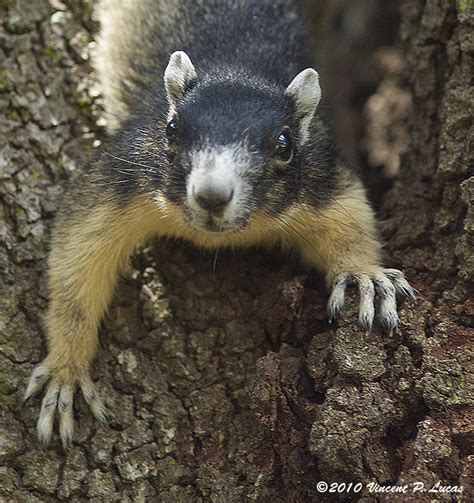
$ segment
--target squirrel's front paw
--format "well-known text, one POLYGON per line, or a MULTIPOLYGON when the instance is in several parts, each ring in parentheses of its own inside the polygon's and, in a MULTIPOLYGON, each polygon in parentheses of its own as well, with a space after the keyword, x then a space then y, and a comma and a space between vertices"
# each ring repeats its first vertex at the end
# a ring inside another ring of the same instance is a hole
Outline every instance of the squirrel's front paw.
POLYGON ((415 293, 401 271, 394 269, 380 269, 379 271, 368 273, 342 273, 335 278, 332 284, 332 291, 328 303, 328 314, 330 321, 336 317, 344 305, 346 287, 353 284, 358 286, 360 298, 359 319, 361 326, 368 330, 371 328, 375 314, 374 301, 378 299, 379 318, 383 326, 389 330, 393 329, 398 324, 397 299, 407 298, 415 301, 415 293))
POLYGON ((84 397, 96 418, 102 421, 106 420, 105 407, 97 392, 88 372, 84 372, 79 376, 66 366, 56 370, 49 367, 46 361, 34 368, 24 396, 25 401, 37 393, 47 384, 37 424, 37 430, 40 441, 46 446, 50 441, 52 434, 55 413, 58 412, 59 420, 59 430, 63 446, 67 449, 71 445, 74 427, 73 416, 73 398, 76 385, 80 387, 84 397))

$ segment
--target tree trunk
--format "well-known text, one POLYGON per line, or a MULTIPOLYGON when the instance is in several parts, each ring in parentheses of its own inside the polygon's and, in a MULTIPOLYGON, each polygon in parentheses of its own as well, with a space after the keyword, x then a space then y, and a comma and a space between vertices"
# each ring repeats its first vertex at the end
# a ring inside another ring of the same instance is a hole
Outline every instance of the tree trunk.
MULTIPOLYGON (((389 336, 377 330, 365 335, 356 325, 355 300, 335 326, 327 324, 325 311, 326 294, 319 279, 287 264, 289 259, 264 251, 220 252, 214 256, 181 243, 158 242, 137 254, 101 330, 101 348, 94 365, 94 376, 109 408, 110 423, 98 426, 80 398, 77 402, 75 446, 65 454, 56 438, 51 448, 42 451, 34 431, 40 401, 21 406, 21 397, 32 368, 47 352, 42 321, 47 302, 45 275, 50 224, 66 179, 81 166, 80 154, 104 138, 100 123, 100 96, 88 61, 95 27, 91 0, 0 0, 0 140, 0 501, 106 501, 227 502, 250 501, 468 501, 473 499, 469 458, 473 449, 470 347, 474 309, 471 297, 474 182, 472 175, 472 96, 474 11, 470 0, 407 0, 390 20, 401 18, 403 73, 377 70, 372 55, 345 52, 346 62, 356 57, 353 75, 342 69, 348 80, 328 75, 331 108, 347 154, 354 160, 385 169, 386 181, 377 175, 377 188, 392 184, 381 205, 381 227, 386 240, 387 265, 402 268, 418 291, 417 305, 401 307, 401 328, 389 336), (463 486, 462 493, 413 493, 413 482, 424 483, 426 491, 438 481, 444 486, 463 486), (409 487, 402 495, 375 493, 372 483, 409 487), (352 101, 356 79, 364 74, 368 60, 374 73, 352 101), (326 491, 321 483, 355 483, 338 494, 326 491), (408 104, 397 116, 388 96, 402 97, 408 104), (396 182, 388 180, 398 169, 398 158, 383 156, 404 149, 396 182), (387 142, 380 148, 380 120, 384 120, 387 142), (359 131, 347 125, 366 124, 359 131), (410 109, 409 129, 404 121, 410 109)), ((349 3, 337 2, 338 27, 325 37, 327 43, 354 35, 341 20, 353 21, 349 3)), ((371 39, 370 52, 383 42, 371 39)), ((384 6, 366 2, 381 13, 384 6)))

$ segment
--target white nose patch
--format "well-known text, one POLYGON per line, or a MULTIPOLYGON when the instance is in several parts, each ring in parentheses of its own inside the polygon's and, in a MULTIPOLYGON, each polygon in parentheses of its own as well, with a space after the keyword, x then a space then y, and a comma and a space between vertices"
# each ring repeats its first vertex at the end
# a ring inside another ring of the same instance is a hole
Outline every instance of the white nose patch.
POLYGON ((203 209, 213 215, 217 216, 222 215, 234 196, 234 188, 232 184, 210 183, 200 187, 192 187, 193 196, 198 205, 203 209))
POLYGON ((200 176, 195 176, 192 188, 193 196, 199 203, 199 198, 214 199, 220 199, 224 202, 230 200, 231 196, 235 190, 234 186, 235 182, 235 178, 227 175, 224 170, 223 174, 220 170, 211 168, 200 176))
POLYGON ((245 179, 245 174, 250 170, 250 159, 247 149, 241 144, 233 144, 227 146, 207 147, 193 152, 191 156, 191 171, 187 184, 187 198, 189 207, 194 211, 199 212, 211 208, 213 199, 215 204, 220 206, 221 212, 224 217, 231 220, 240 213, 242 200, 249 190, 249 185, 245 179), (205 199, 209 199, 207 205, 205 199))

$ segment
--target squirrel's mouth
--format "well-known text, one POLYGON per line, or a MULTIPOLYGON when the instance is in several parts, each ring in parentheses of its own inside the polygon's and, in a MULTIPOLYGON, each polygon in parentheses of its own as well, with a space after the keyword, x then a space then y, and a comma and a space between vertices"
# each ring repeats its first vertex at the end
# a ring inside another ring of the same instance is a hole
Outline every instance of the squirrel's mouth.
POLYGON ((224 232, 229 229, 228 228, 227 226, 223 225, 211 216, 209 216, 203 228, 208 232, 217 233, 215 232, 220 233, 224 232))
POLYGON ((208 219, 202 222, 193 222, 193 227, 207 233, 216 234, 228 234, 239 230, 243 227, 241 226, 224 222, 220 222, 211 216, 208 219))
POLYGON ((209 234, 218 235, 228 234, 238 232, 244 229, 248 224, 248 219, 243 217, 230 221, 224 218, 213 216, 212 214, 202 215, 197 215, 191 211, 185 211, 185 219, 188 225, 192 228, 209 234))

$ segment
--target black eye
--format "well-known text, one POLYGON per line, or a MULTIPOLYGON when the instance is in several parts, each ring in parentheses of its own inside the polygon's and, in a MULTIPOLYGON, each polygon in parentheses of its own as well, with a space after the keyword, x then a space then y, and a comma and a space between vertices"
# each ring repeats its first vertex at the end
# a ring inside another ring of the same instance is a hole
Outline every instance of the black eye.
POLYGON ((291 159, 293 151, 293 141, 288 131, 280 133, 276 140, 274 151, 274 157, 282 161, 287 162, 291 159))
POLYGON ((174 119, 167 124, 166 131, 166 135, 170 143, 174 143, 176 141, 178 134, 178 126, 177 121, 174 119))

